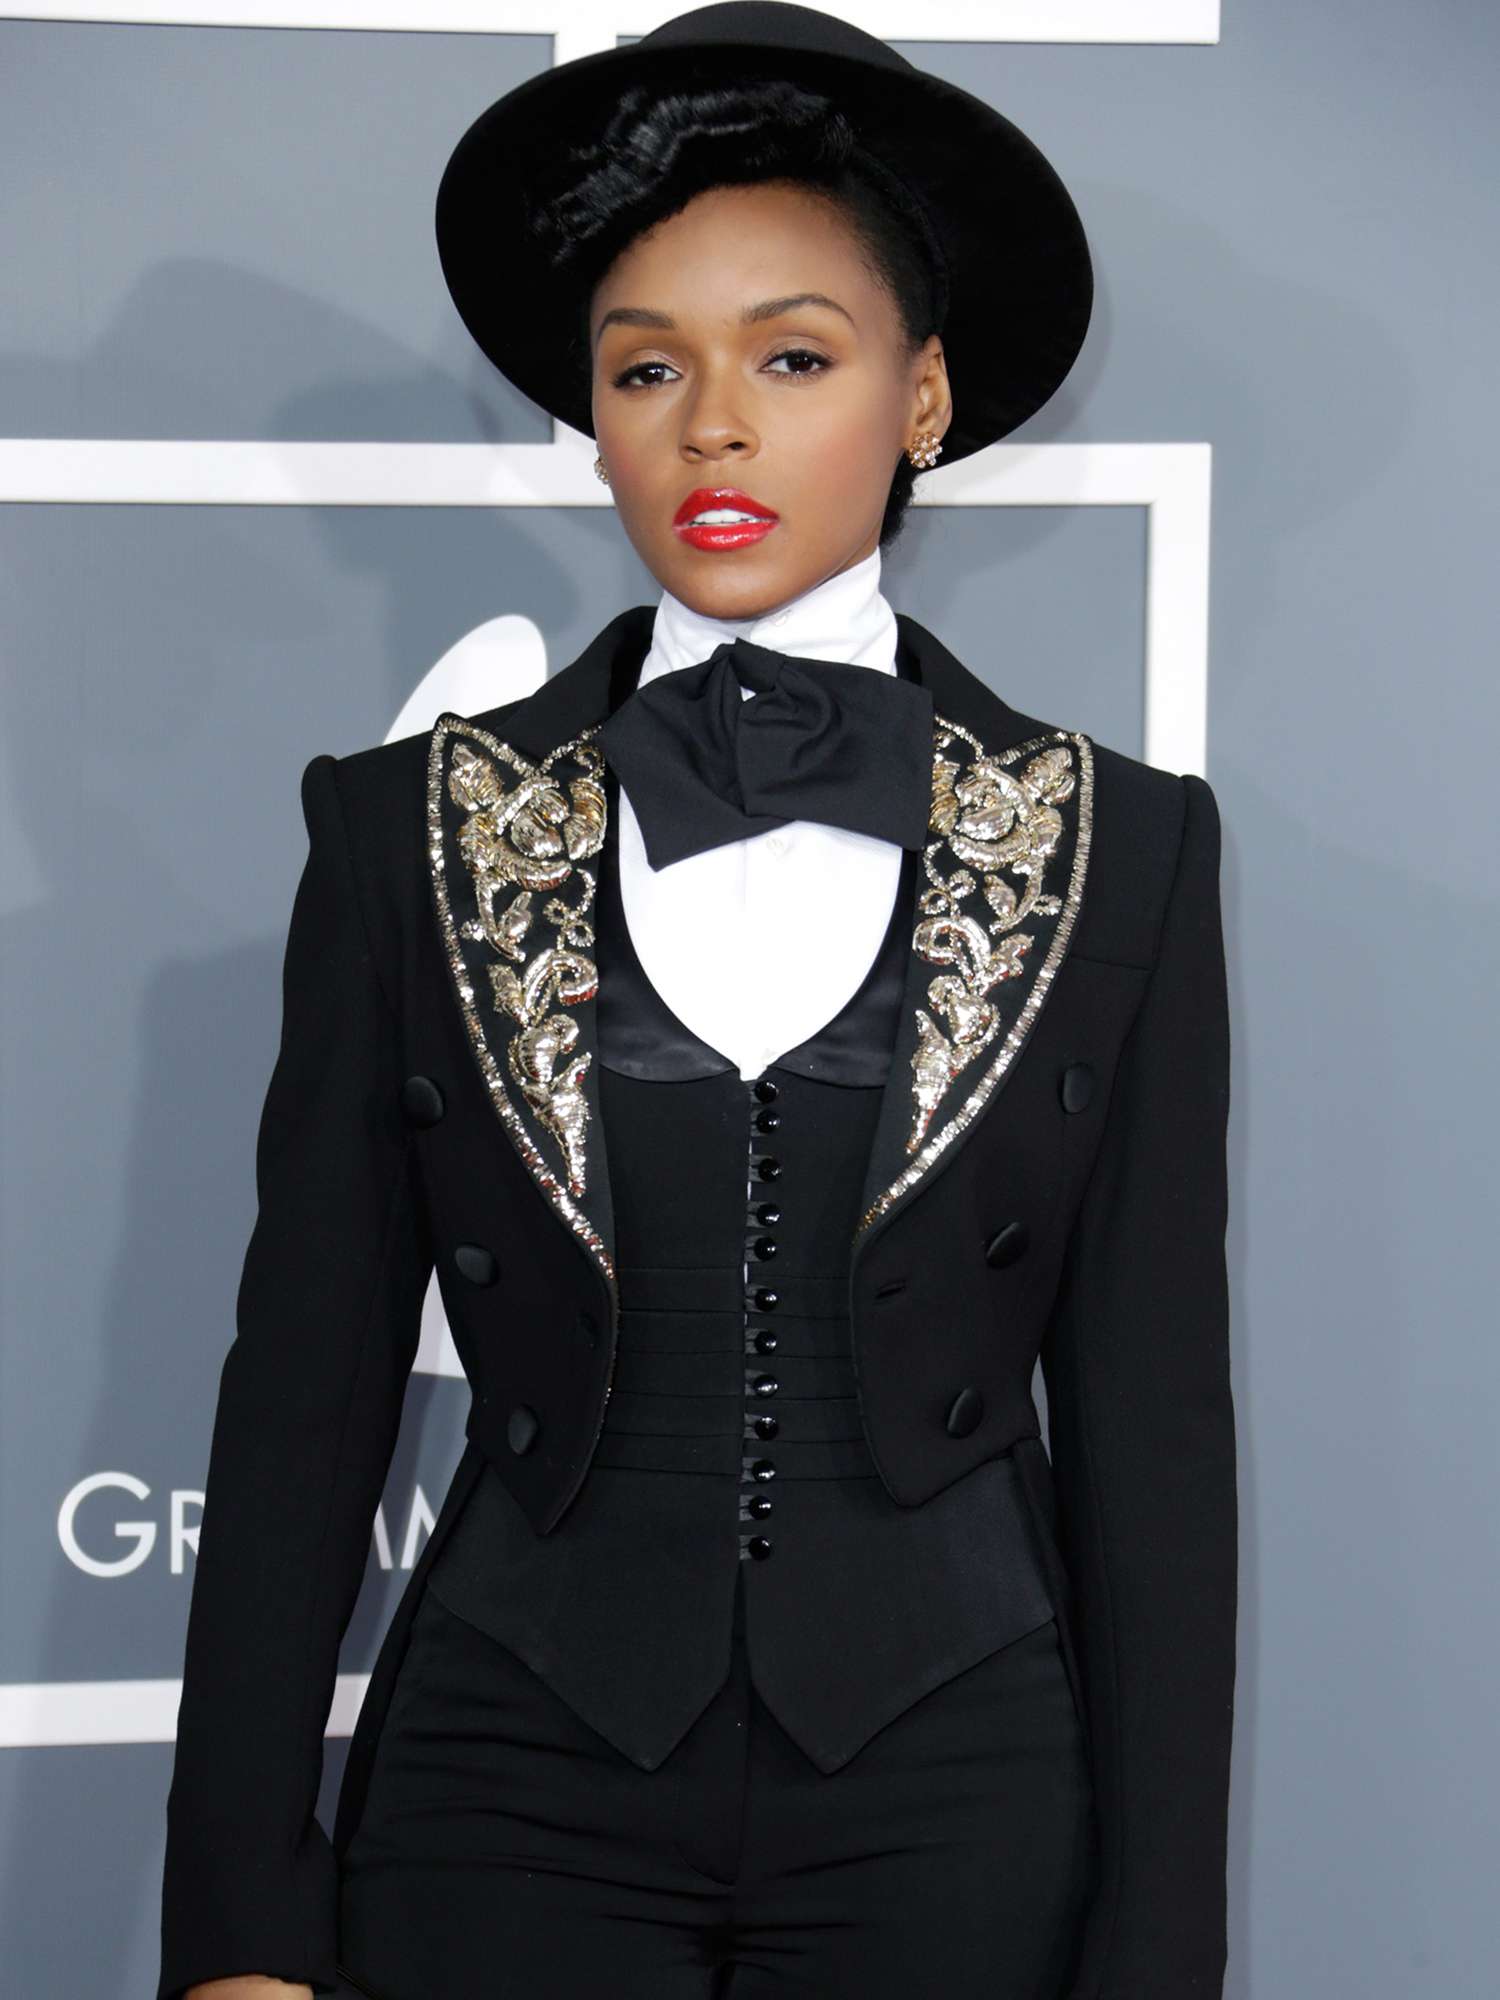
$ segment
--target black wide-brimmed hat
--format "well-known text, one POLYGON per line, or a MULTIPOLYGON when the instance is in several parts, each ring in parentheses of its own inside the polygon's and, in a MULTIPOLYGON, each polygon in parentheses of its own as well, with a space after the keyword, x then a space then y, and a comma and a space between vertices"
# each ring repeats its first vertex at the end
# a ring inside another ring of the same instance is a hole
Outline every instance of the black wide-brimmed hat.
POLYGON ((436 238, 443 274, 463 321, 486 356, 533 401, 575 429, 593 436, 590 382, 578 365, 576 339, 582 303, 524 226, 541 159, 555 163, 559 150, 604 132, 623 92, 632 85, 671 88, 675 79, 740 81, 772 76, 806 84, 836 100, 864 149, 921 204, 946 264, 948 308, 941 332, 955 407, 943 458, 955 462, 1008 434, 1050 399, 1075 361, 1089 324, 1093 298, 1092 264, 1081 219, 1057 172, 1020 128, 980 99, 914 66, 881 40, 819 10, 778 0, 728 0, 685 12, 635 42, 561 64, 522 83, 486 109, 459 140, 442 176, 436 200, 436 238))

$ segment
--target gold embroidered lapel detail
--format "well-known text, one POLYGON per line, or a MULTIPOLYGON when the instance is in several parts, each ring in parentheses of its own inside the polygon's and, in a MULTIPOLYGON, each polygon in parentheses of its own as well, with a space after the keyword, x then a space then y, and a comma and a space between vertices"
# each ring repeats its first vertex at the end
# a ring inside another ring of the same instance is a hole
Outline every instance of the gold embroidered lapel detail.
POLYGON ((592 913, 597 877, 586 864, 603 846, 607 809, 602 757, 588 728, 534 763, 508 743, 460 717, 444 714, 434 726, 430 744, 427 795, 429 854, 437 913, 460 1005, 492 1102, 528 1167, 564 1218, 612 1275, 610 1248, 579 1200, 589 1189, 593 1048, 580 1046, 580 1013, 598 994, 592 913), (451 838, 465 868, 450 897, 445 839, 451 838), (504 1022, 504 1070, 491 1042, 504 1022), (445 833, 444 799, 461 817, 445 833))
POLYGON ((898 1047, 898 1058, 910 1042, 910 1098, 902 1168, 859 1218, 856 1236, 907 1193, 979 1116, 1028 1035, 1067 949, 1081 902, 1092 832, 1093 766, 1091 741, 1081 732, 1050 730, 997 754, 989 754, 972 731, 939 715, 934 718, 933 799, 923 866, 928 886, 919 893, 912 942, 914 980, 920 964, 940 966, 898 1047), (944 1122, 939 1116, 960 1079, 991 1046, 994 1056, 944 1122))

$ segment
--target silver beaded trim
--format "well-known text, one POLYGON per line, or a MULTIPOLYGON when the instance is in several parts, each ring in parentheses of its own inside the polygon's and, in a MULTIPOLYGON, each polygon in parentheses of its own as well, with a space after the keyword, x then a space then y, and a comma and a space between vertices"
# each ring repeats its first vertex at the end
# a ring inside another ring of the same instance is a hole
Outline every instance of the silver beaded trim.
MULTIPOLYGON (((933 951, 934 926, 965 927, 978 939, 977 920, 963 915, 962 904, 974 892, 998 914, 989 932, 1012 930, 1018 914, 1059 915, 1046 957, 1015 1020, 991 1064, 962 1105, 864 1212, 855 1228, 855 1239, 927 1174, 936 1162, 977 1118, 1026 1039, 1065 954, 1081 904, 1092 834, 1093 762, 1091 741, 1082 733, 1054 729, 991 757, 970 730, 938 716, 935 720, 933 839, 924 851, 924 868, 932 887, 921 896, 912 947, 934 963, 957 963, 954 953, 933 951), (965 835, 965 817, 955 814, 954 795, 966 780, 992 778, 1024 757, 1033 758, 1031 789, 1045 825, 1065 798, 1077 797, 1077 824, 1069 886, 1063 899, 1040 894, 1043 865, 1055 842, 1029 836, 989 845, 965 835), (1028 890, 1019 903, 999 878, 1000 868, 1013 869, 1018 861, 1028 890), (942 754, 955 739, 963 739, 973 752, 965 771, 942 754), (933 865, 945 843, 961 865, 957 874, 944 878, 933 865), (977 864, 982 882, 968 871, 977 864)), ((918 1012, 919 1042, 912 1055, 914 1115, 909 1148, 919 1142, 948 1083, 996 1031, 996 1020, 979 1029, 967 1054, 954 1051, 922 1009, 918 1012), (934 1046, 945 1049, 948 1074, 933 1080, 934 1046)), ((983 1007, 982 985, 1012 974, 1014 958, 997 970, 993 963, 968 977, 969 991, 954 996, 961 1007, 983 1007)), ((936 1001, 942 980, 928 988, 936 1001)))
MULTIPOLYGON (((428 853, 436 912, 457 997, 490 1100, 526 1165, 553 1206, 590 1251, 612 1284, 616 1271, 607 1246, 574 1194, 582 1188, 581 1121, 570 1108, 566 1129, 559 1120, 553 1137, 573 1144, 571 1178, 566 1182, 548 1164, 510 1095, 481 1018, 448 895, 442 812, 445 745, 455 739, 455 798, 477 814, 480 787, 491 787, 490 805, 503 802, 498 770, 508 767, 520 775, 519 797, 503 795, 504 819, 512 824, 547 780, 570 782, 556 767, 571 756, 578 766, 569 789, 585 788, 589 802, 586 825, 568 838, 565 855, 557 856, 542 886, 555 890, 573 873, 584 884, 581 904, 566 909, 554 895, 544 912, 568 945, 592 942, 583 914, 592 904, 596 881, 579 857, 596 853, 603 843, 606 807, 597 780, 601 754, 590 743, 598 724, 554 748, 536 765, 487 730, 447 712, 438 718, 430 739, 427 782, 428 853), (464 758, 464 738, 482 746, 494 761, 493 771, 471 752, 464 758)), ((527 915, 515 926, 483 909, 471 934, 488 936, 497 949, 519 958, 519 931, 529 919, 529 890, 523 885, 511 908, 524 901, 527 915)), ((569 960, 572 976, 558 991, 576 1003, 593 997, 592 969, 575 950, 569 960)), ((514 974, 497 963, 491 974, 513 982, 514 974)), ((589 1058, 576 1058, 574 1086, 589 1058)), ((568 1102, 587 1112, 575 1087, 568 1102)), ((525 882, 525 865, 518 861, 517 881, 525 882)), ((474 873, 471 845, 464 855, 474 873)))

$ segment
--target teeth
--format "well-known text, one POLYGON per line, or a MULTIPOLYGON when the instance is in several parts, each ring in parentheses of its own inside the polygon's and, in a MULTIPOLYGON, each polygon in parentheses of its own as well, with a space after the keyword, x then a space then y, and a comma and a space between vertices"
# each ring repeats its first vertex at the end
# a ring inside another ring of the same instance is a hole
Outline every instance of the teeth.
POLYGON ((690 525, 712 525, 763 521, 767 517, 737 511, 726 508, 718 508, 709 510, 694 516, 690 525))

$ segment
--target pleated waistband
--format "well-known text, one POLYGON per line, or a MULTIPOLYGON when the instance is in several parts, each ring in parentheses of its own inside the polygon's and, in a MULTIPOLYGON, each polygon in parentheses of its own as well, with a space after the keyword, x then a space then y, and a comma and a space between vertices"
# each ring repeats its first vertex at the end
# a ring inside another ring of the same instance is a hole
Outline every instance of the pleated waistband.
POLYGON ((753 1479, 756 1462, 772 1459, 777 1479, 876 1477, 860 1422, 845 1279, 838 1276, 757 1276, 748 1284, 728 1269, 660 1269, 620 1267, 620 1333, 613 1386, 594 1464, 753 1479), (777 1428, 769 1439, 755 1425, 772 1417, 777 1428))
POLYGON ((598 1467, 704 1475, 754 1483, 756 1465, 774 1454, 776 1482, 879 1477, 866 1442, 784 1442, 780 1437, 772 1444, 725 1436, 664 1437, 605 1431, 598 1443, 592 1464, 598 1467))

